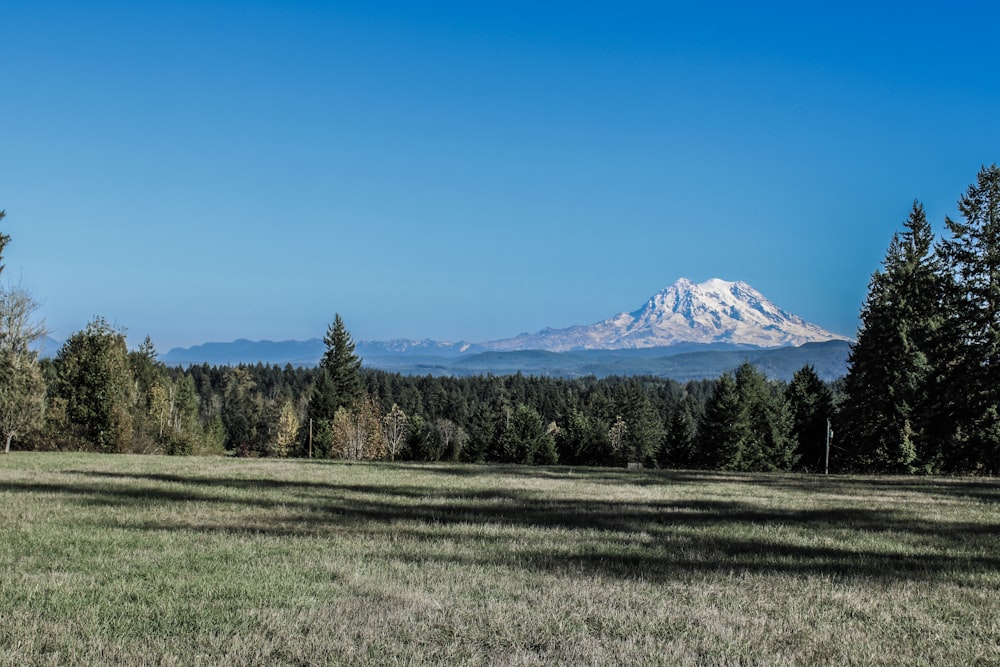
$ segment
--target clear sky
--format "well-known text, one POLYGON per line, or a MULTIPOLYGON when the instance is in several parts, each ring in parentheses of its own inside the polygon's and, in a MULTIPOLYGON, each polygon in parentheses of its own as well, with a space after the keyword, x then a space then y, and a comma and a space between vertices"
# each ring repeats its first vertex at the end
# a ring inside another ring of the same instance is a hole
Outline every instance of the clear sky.
POLYGON ((8 211, 5 279, 32 289, 54 336, 62 340, 98 314, 126 328, 133 345, 149 334, 159 349, 240 338, 281 340, 319 337, 338 311, 356 339, 424 338, 477 341, 596 321, 637 306, 678 278, 745 280, 783 307, 839 334, 854 335, 867 283, 915 198, 921 200, 938 230, 982 165, 1000 161, 1000 4, 989 2, 686 3, 656 2, 377 2, 77 2, 0 1, 0 208, 8 211))

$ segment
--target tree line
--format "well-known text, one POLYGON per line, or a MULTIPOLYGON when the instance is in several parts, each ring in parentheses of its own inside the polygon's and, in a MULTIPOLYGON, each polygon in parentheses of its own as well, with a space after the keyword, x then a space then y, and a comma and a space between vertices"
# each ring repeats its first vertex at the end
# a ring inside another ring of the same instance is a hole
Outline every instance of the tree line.
MULTIPOLYGON (((99 317, 68 339, 54 359, 39 359, 31 347, 46 331, 32 318, 37 305, 22 288, 0 288, 0 425, 6 448, 256 456, 622 466, 628 465, 735 470, 824 470, 829 455, 831 471, 994 474, 1000 470, 1000 174, 995 165, 982 170, 958 203, 961 220, 945 219, 947 235, 936 240, 919 202, 889 245, 882 267, 873 274, 845 379, 824 384, 810 366, 800 369, 788 383, 770 380, 748 362, 714 380, 681 383, 652 376, 566 379, 517 375, 463 378, 406 376, 363 368, 343 319, 337 314, 324 337, 326 352, 316 369, 264 365, 165 367, 149 338, 134 351, 127 350, 125 332, 99 317), (828 450, 831 424, 836 437, 828 450)), ((10 237, 0 234, 0 256, 10 237)))
POLYGON ((820 470, 826 420, 834 410, 835 390, 821 381, 810 366, 799 371, 790 383, 771 381, 747 362, 719 379, 682 383, 656 377, 554 378, 518 375, 460 378, 404 375, 363 368, 342 319, 337 314, 325 338, 327 349, 318 368, 265 365, 167 367, 159 361, 149 338, 134 351, 126 350, 125 332, 98 318, 67 340, 55 358, 37 361, 44 383, 45 416, 17 439, 17 448, 117 452, 391 460, 449 461, 608 466, 689 467, 737 470, 820 470))
POLYGON ((936 240, 921 203, 915 202, 902 231, 893 236, 881 268, 873 274, 861 315, 861 326, 850 356, 850 371, 845 380, 845 401, 840 419, 853 467, 878 472, 971 472, 990 475, 1000 472, 1000 229, 1000 169, 996 164, 982 169, 957 204, 961 219, 945 218, 945 235, 936 240))

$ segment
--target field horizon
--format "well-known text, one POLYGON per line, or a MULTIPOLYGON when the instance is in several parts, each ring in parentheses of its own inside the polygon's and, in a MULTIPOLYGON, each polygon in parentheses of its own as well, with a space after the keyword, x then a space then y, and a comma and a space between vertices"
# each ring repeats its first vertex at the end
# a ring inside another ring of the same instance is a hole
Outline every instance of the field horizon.
POLYGON ((984 478, 825 476, 793 474, 210 458, 16 452, 0 458, 0 563, 0 664, 844 664, 967 664, 1000 662, 1000 556, 995 552, 1000 529, 1000 483, 984 478))

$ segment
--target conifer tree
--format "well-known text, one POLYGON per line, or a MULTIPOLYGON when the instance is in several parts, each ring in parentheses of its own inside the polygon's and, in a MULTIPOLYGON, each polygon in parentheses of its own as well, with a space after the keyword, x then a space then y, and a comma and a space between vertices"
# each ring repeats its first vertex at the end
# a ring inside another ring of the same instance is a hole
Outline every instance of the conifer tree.
POLYGON ((648 464, 653 462, 656 455, 662 446, 664 435, 664 428, 661 419, 639 381, 630 379, 620 387, 615 396, 615 412, 623 421, 625 425, 624 437, 620 451, 618 465, 624 465, 629 462, 648 464))
MULTIPOLYGON (((313 454, 320 457, 336 454, 334 418, 340 409, 350 411, 358 407, 364 394, 360 376, 361 361, 355 353, 355 344, 347 330, 338 312, 324 337, 326 348, 315 376, 306 417, 312 422, 313 454)), ((310 431, 308 427, 303 430, 303 438, 308 439, 310 431)), ((305 443, 304 450, 309 447, 305 443)))
POLYGON ((789 402, 794 419, 793 433, 798 444, 797 454, 799 468, 809 471, 823 471, 826 451, 827 421, 833 417, 833 395, 810 364, 795 372, 786 390, 786 397, 789 402))
POLYGON ((255 383, 248 370, 241 366, 232 369, 228 375, 225 384, 223 403, 222 420, 226 434, 226 448, 235 451, 241 455, 249 455, 259 453, 262 448, 261 428, 263 405, 255 383))
POLYGON ((133 378, 129 364, 124 332, 113 327, 104 318, 95 318, 83 331, 73 334, 59 351, 56 361, 57 374, 54 395, 61 408, 57 413, 65 417, 66 423, 56 425, 66 433, 83 439, 83 445, 95 447, 100 451, 123 452, 130 446, 132 435, 133 378))
POLYGON ((569 465, 608 465, 612 463, 611 448, 609 441, 609 426, 600 419, 575 407, 567 417, 564 428, 559 432, 558 441, 559 461, 569 465))
POLYGON ((746 429, 735 381, 731 373, 724 373, 719 379, 706 405, 706 409, 699 426, 696 451, 693 462, 697 467, 710 468, 732 468, 738 465, 742 454, 742 447, 746 429))
POLYGON ((697 441, 697 419, 695 415, 694 399, 688 395, 681 399, 676 406, 667 425, 664 445, 657 457, 658 464, 662 467, 689 467, 695 463, 695 449, 697 441))
POLYGON ((467 429, 469 436, 469 440, 463 452, 463 458, 469 462, 478 463, 484 462, 495 449, 496 432, 497 428, 496 418, 490 405, 486 403, 480 403, 474 408, 469 421, 467 429))
POLYGON ((733 374, 726 373, 720 378, 708 403, 699 429, 697 462, 706 467, 742 471, 786 470, 794 466, 796 443, 792 432, 793 422, 792 412, 780 389, 768 381, 765 375, 745 361, 733 374))
POLYGON ((933 457, 929 427, 932 423, 929 405, 935 380, 932 353, 941 328, 940 295, 937 259, 932 252, 933 235, 921 205, 915 202, 903 232, 894 234, 881 269, 873 274, 861 316, 861 326, 849 357, 849 372, 844 382, 845 398, 838 430, 855 469, 885 472, 913 472, 921 463, 928 464, 933 457))
POLYGON ((557 462, 558 456, 553 436, 547 432, 541 417, 535 409, 522 403, 514 409, 509 422, 503 430, 500 440, 506 462, 533 464, 553 464, 557 462))
POLYGON ((363 392, 360 375, 361 361, 355 353, 355 344, 338 312, 324 337, 326 349, 320 365, 329 375, 332 385, 334 410, 342 407, 349 408, 362 398, 363 392))
POLYGON ((735 382, 741 410, 743 441, 739 458, 730 465, 733 469, 751 471, 788 470, 794 465, 796 444, 793 433, 793 415, 782 391, 775 385, 769 382, 764 374, 745 361, 736 371, 735 382))
POLYGON ((995 165, 983 167, 958 204, 963 220, 945 219, 951 236, 940 243, 939 252, 945 264, 945 281, 949 288, 946 299, 948 318, 943 339, 948 347, 940 359, 948 363, 941 368, 943 393, 948 398, 940 416, 959 426, 951 439, 951 448, 944 454, 953 468, 984 468, 991 473, 1000 469, 1000 337, 1000 168, 995 165))

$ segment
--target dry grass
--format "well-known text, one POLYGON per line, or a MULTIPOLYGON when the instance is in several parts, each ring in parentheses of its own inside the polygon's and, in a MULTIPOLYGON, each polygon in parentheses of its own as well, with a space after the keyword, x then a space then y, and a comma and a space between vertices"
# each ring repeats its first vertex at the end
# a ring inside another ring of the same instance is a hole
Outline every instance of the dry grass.
POLYGON ((994 480, 822 477, 539 468, 326 463, 20 453, 0 458, 0 664, 301 665, 346 664, 1000 664, 1000 486, 994 480))

